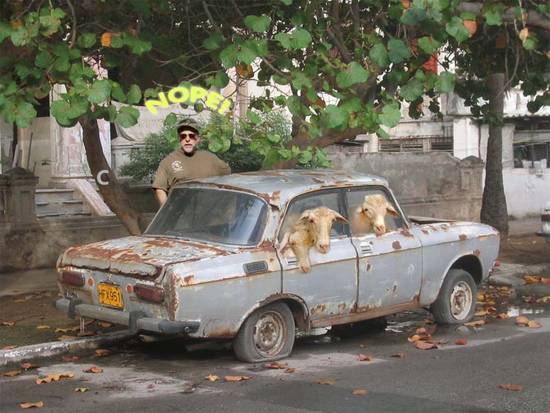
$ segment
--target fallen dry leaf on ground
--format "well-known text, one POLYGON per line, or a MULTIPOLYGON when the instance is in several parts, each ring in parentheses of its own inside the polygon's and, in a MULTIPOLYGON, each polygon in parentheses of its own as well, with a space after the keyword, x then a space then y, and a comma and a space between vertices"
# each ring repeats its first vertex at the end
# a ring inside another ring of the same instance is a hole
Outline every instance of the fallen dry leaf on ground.
POLYGON ((532 328, 541 328, 542 326, 543 325, 539 322, 535 320, 530 320, 527 325, 527 327, 532 328))
POLYGON ((419 335, 415 334, 415 335, 408 337, 408 341, 412 343, 416 342, 422 339, 423 338, 419 335))
POLYGON ((209 375, 205 377, 205 379, 211 382, 215 382, 219 380, 219 376, 210 374, 209 375))
POLYGON ((113 325, 112 323, 99 321, 98 320, 97 324, 99 327, 106 328, 112 327, 113 325))
POLYGON ((334 385, 336 381, 332 379, 324 378, 325 379, 320 379, 316 381, 317 384, 326 385, 334 385))
POLYGON ((285 373, 294 373, 296 369, 294 368, 289 367, 285 369, 285 373))
POLYGON ((74 389, 74 392, 82 392, 80 393, 86 392, 90 389, 86 387, 79 387, 74 389))
POLYGON ((499 313, 497 316, 497 318, 502 319, 507 319, 509 318, 508 314, 504 313, 499 313))
POLYGON ((403 358, 405 357, 405 353, 401 352, 397 352, 399 353, 395 353, 390 356, 390 357, 395 358, 403 358))
POLYGON ((536 284, 541 282, 541 276, 533 275, 526 275, 523 277, 525 285, 526 284, 536 284))
POLYGON ((515 320, 516 325, 521 326, 526 326, 528 325, 530 320, 527 317, 523 316, 517 316, 515 320))
POLYGON ((537 303, 541 304, 545 304, 550 302, 550 296, 546 296, 542 297, 536 300, 537 303))
POLYGON ((369 362, 373 360, 374 359, 371 355, 359 354, 358 357, 359 361, 365 361, 369 362))
POLYGON ((79 325, 74 327, 64 328, 56 328, 55 331, 57 333, 63 333, 63 334, 71 332, 78 332, 80 329, 79 325))
POLYGON ((99 367, 95 366, 91 366, 90 368, 83 370, 83 372, 90 373, 98 374, 103 372, 103 369, 99 367))
POLYGON ((465 326, 472 327, 478 327, 482 326, 486 324, 486 321, 484 320, 475 320, 477 321, 473 321, 465 323, 464 324, 465 326))
POLYGON ((475 313, 475 317, 482 317, 487 315, 490 313, 486 310, 480 310, 475 313))
POLYGON ((465 338, 460 338, 455 341, 456 346, 457 345, 466 345, 467 343, 467 339, 465 338))
POLYGON ((21 362, 20 367, 25 370, 35 369, 39 367, 40 366, 27 362, 26 363, 22 363, 21 362))
POLYGON ((224 376, 224 381, 229 382, 237 382, 249 380, 253 377, 250 376, 224 376))
POLYGON ((353 389, 352 394, 358 396, 363 396, 368 394, 368 390, 366 389, 353 389))
POLYGON ((44 377, 40 377, 35 380, 36 384, 45 384, 59 381, 63 379, 67 379, 72 378, 74 377, 74 373, 66 372, 68 373, 52 374, 48 375, 44 377))
POLYGON ((9 327, 15 326, 14 325, 17 323, 14 321, 4 321, 0 322, 1 327, 2 326, 9 327))
POLYGON ((10 370, 12 371, 8 371, 1 373, 2 376, 9 377, 14 377, 19 375, 23 372, 20 370, 10 370))
POLYGON ((543 278, 545 277, 541 278, 541 283, 545 285, 550 285, 550 278, 543 278))
POLYGON ((24 402, 20 403, 20 407, 23 409, 36 408, 42 408, 44 405, 45 404, 41 401, 37 401, 39 402, 24 402))
POLYGON ((421 336, 425 335, 429 335, 429 334, 428 330, 424 327, 421 327, 416 329, 415 334, 421 336))
POLYGON ((63 335, 57 338, 58 341, 65 341, 70 340, 78 338, 74 336, 63 335))
POLYGON ((95 355, 98 357, 103 357, 111 355, 111 351, 107 349, 96 349, 95 351, 95 355))
POLYGON ((438 348, 437 344, 431 342, 423 341, 416 341, 414 344, 417 349, 424 350, 436 349, 438 348))
POLYGON ((2 347, 2 350, 9 350, 17 348, 19 346, 13 345, 10 345, 2 347))
POLYGON ((80 359, 80 357, 75 355, 64 355, 63 357, 62 355, 62 360, 66 362, 71 362, 76 361, 80 359))
POLYGON ((518 384, 500 384, 498 387, 505 390, 512 391, 521 391, 523 390, 523 386, 518 384))
POLYGON ((285 369, 289 366, 286 364, 281 364, 277 362, 270 362, 272 363, 268 363, 264 364, 264 368, 269 369, 285 369))
POLYGON ((35 327, 37 328, 35 329, 41 330, 48 329, 52 328, 48 325, 39 325, 35 327))

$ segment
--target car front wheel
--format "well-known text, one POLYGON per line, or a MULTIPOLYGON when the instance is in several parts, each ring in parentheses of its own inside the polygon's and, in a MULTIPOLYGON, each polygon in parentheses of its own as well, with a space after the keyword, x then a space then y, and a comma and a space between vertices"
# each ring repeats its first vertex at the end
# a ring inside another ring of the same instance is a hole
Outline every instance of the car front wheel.
POLYGON ((274 303, 258 309, 251 314, 242 325, 237 336, 233 342, 233 349, 236 356, 239 360, 247 362, 254 362, 271 361, 280 359, 289 356, 292 350, 295 338, 295 324, 292 312, 285 303, 274 303))
POLYGON ((436 321, 441 324, 461 324, 470 321, 473 317, 475 313, 476 301, 477 287, 473 278, 468 272, 460 269, 450 269, 441 288, 437 300, 431 305, 431 311, 436 321))

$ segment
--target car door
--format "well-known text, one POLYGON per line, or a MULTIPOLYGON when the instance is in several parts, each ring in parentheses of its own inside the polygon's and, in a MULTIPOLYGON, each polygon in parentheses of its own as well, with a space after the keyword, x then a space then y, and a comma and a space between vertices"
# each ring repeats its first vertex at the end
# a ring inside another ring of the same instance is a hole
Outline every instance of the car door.
MULTIPOLYGON (((283 293, 295 295, 302 298, 310 310, 310 319, 313 325, 330 325, 330 318, 337 318, 350 312, 355 303, 357 294, 357 254, 349 237, 349 225, 334 220, 331 233, 329 250, 326 254, 322 254, 312 247, 309 253, 311 264, 311 272, 304 273, 299 267, 295 256, 290 248, 286 248, 284 252, 278 251, 283 271, 283 293)), ((305 210, 325 206, 342 214, 345 209, 343 190, 324 190, 310 193, 295 198, 290 202, 280 228, 279 235, 280 242, 287 227, 289 229, 305 210)))
POLYGON ((374 232, 358 233, 354 234, 351 228, 351 238, 358 254, 358 311, 383 310, 393 307, 407 306, 418 300, 421 285, 422 269, 422 253, 420 241, 408 230, 408 224, 392 195, 385 187, 372 187, 354 188, 346 189, 346 199, 350 216, 362 203, 367 195, 380 194, 397 211, 398 216, 385 215, 386 233, 377 237, 374 232))

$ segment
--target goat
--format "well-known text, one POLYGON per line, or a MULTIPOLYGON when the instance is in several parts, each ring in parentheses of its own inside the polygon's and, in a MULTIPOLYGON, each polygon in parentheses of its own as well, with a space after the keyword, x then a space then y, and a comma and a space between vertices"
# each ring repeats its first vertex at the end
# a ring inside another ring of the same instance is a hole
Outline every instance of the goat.
POLYGON ((354 210, 351 220, 351 227, 353 235, 372 233, 374 228, 375 236, 380 236, 386 233, 385 215, 389 215, 397 217, 399 214, 391 204, 387 200, 384 195, 378 194, 371 195, 366 195, 361 205, 354 210))
POLYGON ((309 255, 309 250, 314 246, 320 253, 325 254, 329 251, 330 245, 330 234, 333 222, 336 220, 344 222, 348 222, 348 220, 335 211, 325 207, 317 207, 319 208, 309 209, 304 211, 299 218, 284 235, 281 244, 281 252, 289 246, 296 256, 300 269, 304 272, 310 272, 311 266, 309 255))

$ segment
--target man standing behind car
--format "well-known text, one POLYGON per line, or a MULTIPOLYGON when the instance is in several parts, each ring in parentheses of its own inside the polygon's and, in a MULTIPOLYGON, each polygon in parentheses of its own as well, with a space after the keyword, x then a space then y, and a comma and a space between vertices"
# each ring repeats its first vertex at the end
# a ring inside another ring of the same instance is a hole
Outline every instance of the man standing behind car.
POLYGON ((180 148, 172 152, 162 160, 156 173, 152 186, 155 192, 155 195, 161 206, 164 204, 171 189, 177 183, 200 178, 230 174, 231 172, 229 165, 210 152, 196 149, 200 141, 198 130, 189 121, 177 128, 180 140, 180 148))

